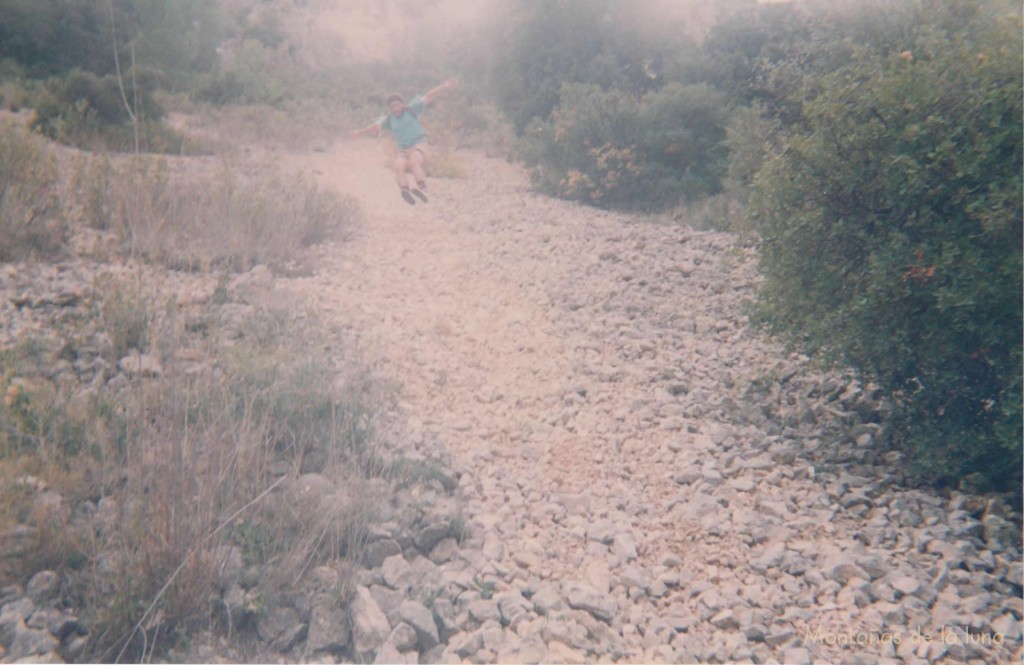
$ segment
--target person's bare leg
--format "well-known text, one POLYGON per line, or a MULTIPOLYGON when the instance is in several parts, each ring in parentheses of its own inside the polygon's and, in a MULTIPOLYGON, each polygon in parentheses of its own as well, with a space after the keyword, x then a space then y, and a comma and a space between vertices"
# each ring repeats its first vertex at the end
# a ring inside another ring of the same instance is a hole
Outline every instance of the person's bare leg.
POLYGON ((399 185, 402 198, 411 205, 415 205, 415 200, 408 185, 408 181, 406 173, 408 166, 408 160, 402 156, 397 156, 393 166, 397 184, 399 185))
POLYGON ((405 157, 400 156, 395 159, 393 166, 393 169, 398 186, 403 189, 408 188, 408 181, 406 173, 409 166, 405 157))
POLYGON ((423 167, 425 159, 424 153, 419 150, 413 150, 409 157, 409 167, 417 183, 421 187, 425 187, 426 179, 426 175, 423 167))

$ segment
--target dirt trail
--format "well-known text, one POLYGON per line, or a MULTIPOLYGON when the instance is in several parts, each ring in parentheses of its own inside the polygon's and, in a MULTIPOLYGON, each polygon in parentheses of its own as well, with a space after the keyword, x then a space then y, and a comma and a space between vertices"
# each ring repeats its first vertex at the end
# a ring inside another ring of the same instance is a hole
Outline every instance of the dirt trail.
MULTIPOLYGON (((431 179, 428 192, 432 202, 411 207, 401 199, 377 143, 347 143, 306 163, 325 183, 358 199, 367 215, 349 243, 337 248, 338 254, 329 258, 323 277, 326 289, 317 295, 326 312, 338 312, 338 320, 360 330, 362 349, 392 368, 394 378, 402 382, 405 405, 429 428, 449 428, 460 431, 485 429, 486 436, 506 443, 514 434, 515 409, 526 409, 540 395, 547 394, 566 372, 565 348, 549 318, 550 309, 530 286, 531 275, 521 273, 521 265, 500 262, 500 247, 487 246, 473 228, 480 220, 466 219, 458 199, 465 194, 466 182, 431 179)), ((450 431, 437 431, 458 454, 472 454, 472 436, 452 436, 450 431)), ((493 160, 487 167, 511 168, 493 160)))
POLYGON ((378 143, 343 143, 305 163, 326 184, 356 197, 366 212, 365 223, 328 263, 324 292, 317 294, 325 312, 337 312, 339 320, 361 331, 361 348, 389 367, 402 386, 405 407, 430 435, 440 437, 457 457, 469 462, 482 445, 507 451, 527 447, 524 459, 532 463, 553 449, 560 453, 545 466, 552 482, 579 490, 589 485, 601 474, 580 451, 586 445, 568 432, 540 441, 534 430, 546 402, 564 392, 572 358, 545 289, 549 282, 571 272, 572 267, 551 262, 539 250, 550 243, 551 222, 539 224, 537 246, 524 257, 522 243, 508 242, 495 232, 514 225, 517 234, 532 232, 522 226, 523 210, 508 210, 509 195, 525 195, 525 177, 506 162, 463 154, 475 181, 430 179, 428 205, 409 206, 399 196, 378 143), (480 208, 492 207, 492 214, 480 218, 480 208), (574 462, 567 468, 556 462, 562 458, 574 462))

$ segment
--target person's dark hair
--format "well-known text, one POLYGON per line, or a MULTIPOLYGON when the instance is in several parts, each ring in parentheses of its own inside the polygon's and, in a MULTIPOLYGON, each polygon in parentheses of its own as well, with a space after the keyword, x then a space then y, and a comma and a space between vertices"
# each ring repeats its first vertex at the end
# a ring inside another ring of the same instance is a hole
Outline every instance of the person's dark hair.
POLYGON ((387 99, 387 103, 390 105, 393 101, 397 101, 403 103, 404 103, 404 99, 401 95, 397 94, 391 94, 387 99))

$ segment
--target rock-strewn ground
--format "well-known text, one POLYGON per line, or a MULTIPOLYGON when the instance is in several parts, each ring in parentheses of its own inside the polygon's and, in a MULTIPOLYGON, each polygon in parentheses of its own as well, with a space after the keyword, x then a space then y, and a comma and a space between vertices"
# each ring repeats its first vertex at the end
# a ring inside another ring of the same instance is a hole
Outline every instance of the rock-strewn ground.
MULTIPOLYGON (((429 204, 410 207, 399 198, 377 143, 341 143, 321 153, 274 159, 283 166, 313 170, 324 184, 359 198, 366 213, 350 240, 323 248, 312 276, 274 279, 263 266, 232 281, 231 290, 241 301, 212 308, 228 325, 267 298, 315 308, 318 320, 402 389, 384 450, 418 478, 379 509, 384 522, 371 525, 359 571, 339 562, 314 569, 293 592, 253 610, 251 587, 262 571, 245 569, 240 556, 227 557, 215 605, 245 644, 243 654, 212 635, 196 636, 193 653, 170 657, 202 661, 271 660, 414 662, 1011 662, 1022 658, 1020 516, 986 497, 941 495, 901 488, 900 454, 878 449, 886 405, 866 386, 814 370, 756 335, 743 312, 756 287, 755 255, 732 236, 652 219, 607 213, 533 195, 523 173, 502 161, 462 152, 468 179, 431 179, 429 204)), ((28 331, 40 334, 85 306, 97 270, 123 276, 136 269, 74 260, 55 265, 7 265, 0 272, 0 346, 28 331)), ((76 659, 91 631, 58 603, 59 577, 46 570, 21 586, 0 588, 0 661, 76 659)), ((124 382, 129 369, 104 365, 97 349, 83 363, 51 367, 52 381, 124 382)), ((177 274, 152 279, 174 293, 179 307, 210 306, 215 279, 177 274)), ((288 479, 279 496, 344 496, 339 480, 310 474, 288 479)), ((181 363, 214 362, 183 356, 181 363)))
POLYGON ((979 497, 946 497, 898 487, 899 455, 874 447, 885 405, 858 384, 814 373, 752 332, 744 312, 756 280, 754 255, 729 235, 581 207, 531 194, 525 176, 502 161, 464 153, 469 179, 430 181, 431 203, 410 208, 400 198, 373 143, 339 145, 304 162, 328 185, 359 197, 368 215, 350 243, 325 250, 321 271, 301 284, 311 301, 402 386, 403 428, 394 439, 409 454, 446 455, 460 486, 468 535, 461 548, 430 557, 443 566, 420 565, 416 553, 385 561, 382 573, 366 575, 355 622, 378 620, 360 651, 388 660, 557 661, 995 662, 1021 658, 1021 566, 1018 517, 979 497), (408 595, 432 605, 439 634, 425 639, 414 611, 397 599, 408 595))

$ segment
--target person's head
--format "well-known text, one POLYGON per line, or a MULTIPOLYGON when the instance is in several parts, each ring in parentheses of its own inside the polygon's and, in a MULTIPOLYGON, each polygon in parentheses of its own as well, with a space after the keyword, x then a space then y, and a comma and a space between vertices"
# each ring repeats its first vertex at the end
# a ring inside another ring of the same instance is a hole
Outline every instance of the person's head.
POLYGON ((400 115, 405 107, 404 100, 402 96, 398 94, 391 94, 387 100, 388 106, 391 112, 395 115, 400 115))

